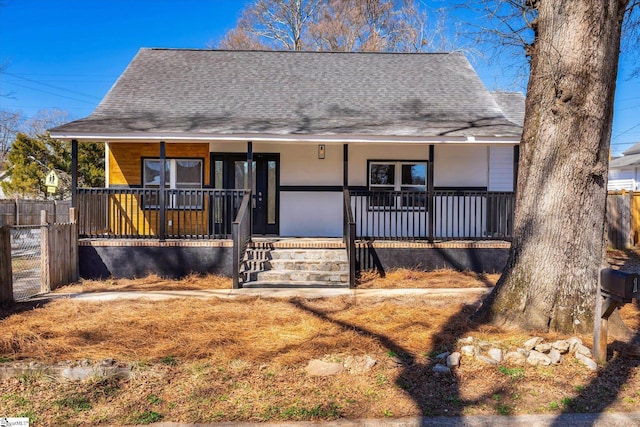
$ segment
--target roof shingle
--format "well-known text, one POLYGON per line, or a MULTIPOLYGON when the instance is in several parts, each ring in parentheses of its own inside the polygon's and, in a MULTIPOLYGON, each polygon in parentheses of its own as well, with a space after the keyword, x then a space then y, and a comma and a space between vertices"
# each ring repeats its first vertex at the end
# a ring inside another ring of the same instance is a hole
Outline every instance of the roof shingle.
POLYGON ((148 133, 225 135, 242 134, 286 135, 328 135, 429 136, 520 137, 522 112, 513 98, 501 93, 495 98, 484 86, 464 55, 457 53, 430 54, 374 53, 228 51, 171 49, 141 49, 93 113, 88 117, 52 129, 52 133, 75 133, 115 134, 148 133))

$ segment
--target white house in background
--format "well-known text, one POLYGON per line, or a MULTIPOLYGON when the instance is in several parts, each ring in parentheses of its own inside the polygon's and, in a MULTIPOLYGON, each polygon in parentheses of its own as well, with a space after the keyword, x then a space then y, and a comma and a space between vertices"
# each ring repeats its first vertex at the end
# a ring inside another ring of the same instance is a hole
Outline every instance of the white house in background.
POLYGON ((609 169, 608 190, 620 190, 635 191, 640 190, 640 143, 636 143, 635 145, 623 152, 623 156, 611 160, 609 164, 609 169))
POLYGON ((6 182, 4 181, 10 182, 10 177, 8 173, 10 171, 6 170, 2 170, 1 172, 0 170, 0 199, 5 199, 5 196, 2 185, 2 182, 6 182))

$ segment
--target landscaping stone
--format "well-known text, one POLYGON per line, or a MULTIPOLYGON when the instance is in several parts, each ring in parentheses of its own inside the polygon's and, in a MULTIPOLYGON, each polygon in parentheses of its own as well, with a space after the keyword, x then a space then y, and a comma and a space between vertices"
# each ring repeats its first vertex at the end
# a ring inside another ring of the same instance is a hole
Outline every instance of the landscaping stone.
POLYGON ((0 365, 0 379, 6 379, 23 375, 43 374, 50 377, 73 381, 82 381, 97 377, 112 378, 129 378, 131 374, 131 370, 130 366, 118 365, 115 360, 109 359, 110 360, 94 363, 89 360, 60 362, 50 365, 45 365, 35 362, 30 362, 26 363, 22 362, 9 363, 0 365))
POLYGON ((560 352, 560 354, 565 354, 569 352, 570 350, 570 345, 568 341, 566 340, 559 340, 552 343, 551 344, 552 347, 560 352))
POLYGON ((342 373, 345 369, 342 363, 325 362, 320 360, 315 359, 310 361, 305 369, 308 374, 314 376, 329 376, 336 375, 342 373))
POLYGON ((543 353, 539 352, 535 350, 531 350, 527 359, 527 363, 532 366, 548 366, 551 364, 551 360, 548 356, 543 353))
POLYGON ((590 358, 592 355, 591 350, 587 347, 582 344, 578 344, 575 348, 575 352, 577 356, 579 354, 590 358))
POLYGON ((364 374, 370 371, 376 363, 375 359, 368 355, 361 356, 347 356, 343 364, 344 368, 351 374, 364 374))
POLYGON ((461 353, 457 352, 455 352, 446 357, 446 361, 447 367, 451 368, 460 366, 461 353))
POLYGON ((443 360, 447 358, 450 354, 449 352, 445 352, 438 354, 436 357, 436 359, 441 360, 443 360))
POLYGON ((585 366, 589 369, 593 371, 597 370, 597 365, 595 361, 584 355, 580 353, 576 353, 575 356, 577 360, 578 360, 585 366))
POLYGON ((482 355, 476 355, 476 360, 488 365, 498 365, 498 361, 497 361, 494 359, 493 358, 482 355))
POLYGON ((535 346, 542 342, 544 340, 543 339, 539 337, 535 337, 526 341, 523 345, 523 347, 527 350, 533 350, 535 346))
POLYGON ((568 339, 567 342, 569 345, 569 352, 573 353, 574 352, 575 352, 577 346, 583 344, 581 339, 577 337, 572 337, 568 339))
POLYGON ((462 347, 461 347, 460 351, 463 355, 468 356, 475 356, 476 352, 476 348, 472 345, 466 345, 462 347))
POLYGON ((500 349, 496 348, 492 348, 488 350, 488 356, 493 359, 498 363, 501 363, 503 360, 503 351, 500 349))
POLYGON ((444 365, 440 364, 436 364, 433 368, 433 372, 436 373, 445 374, 450 374, 451 372, 450 368, 444 365))
POLYGON ((520 365, 524 365, 526 363, 527 355, 526 355, 519 351, 513 351, 511 352, 507 352, 504 358, 504 362, 510 364, 520 365))
POLYGON ((552 364, 560 364, 562 361, 562 356, 560 352, 560 351, 555 348, 552 348, 549 353, 548 355, 550 359, 552 364))
POLYGON ((534 348, 534 350, 543 353, 547 353, 552 349, 552 345, 549 343, 538 343, 534 348))
POLYGON ((487 342, 481 341, 477 343, 477 347, 481 350, 483 351, 487 351, 491 348, 491 344, 487 342))
MULTIPOLYGON (((462 361, 462 357, 473 357, 481 363, 494 366, 503 363, 517 365, 545 366, 556 365, 563 363, 563 355, 571 352, 589 369, 597 369, 597 365, 593 362, 591 350, 582 344, 582 340, 576 336, 565 340, 558 340, 551 343, 544 343, 542 337, 534 337, 527 340, 522 347, 506 352, 496 347, 492 347, 489 343, 475 340, 470 336, 457 341, 460 346, 459 353, 452 359, 450 354, 447 358, 447 366, 452 367, 458 366, 462 361)), ((444 358, 444 353, 437 356, 439 358, 444 358)))

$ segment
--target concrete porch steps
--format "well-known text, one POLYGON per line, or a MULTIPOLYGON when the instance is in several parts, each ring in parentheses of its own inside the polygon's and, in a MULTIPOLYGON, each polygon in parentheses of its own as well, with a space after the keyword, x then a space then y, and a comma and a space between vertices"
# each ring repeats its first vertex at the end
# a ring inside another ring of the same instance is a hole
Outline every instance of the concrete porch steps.
POLYGON ((243 288, 349 288, 349 267, 346 249, 333 247, 317 248, 282 247, 268 242, 253 242, 247 250, 240 270, 243 288))

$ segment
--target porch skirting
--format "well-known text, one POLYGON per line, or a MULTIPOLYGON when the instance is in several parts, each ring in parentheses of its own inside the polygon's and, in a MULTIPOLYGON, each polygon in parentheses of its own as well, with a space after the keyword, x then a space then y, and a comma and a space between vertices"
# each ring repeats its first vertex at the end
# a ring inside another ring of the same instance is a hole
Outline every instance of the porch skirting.
POLYGON ((193 273, 200 274, 211 273, 231 277, 233 269, 233 240, 199 240, 195 241, 181 240, 160 241, 156 240, 126 240, 122 239, 106 240, 99 240, 80 240, 78 249, 79 255, 79 268, 80 276, 86 279, 129 278, 142 277, 153 274, 168 278, 181 278, 193 273))
MULTIPOLYGON (((233 240, 168 240, 112 239, 83 239, 79 241, 80 277, 87 279, 126 278, 142 277, 153 274, 169 278, 181 278, 193 273, 200 274, 211 273, 231 277, 233 270, 233 240)), ((498 241, 454 241, 438 243, 396 241, 356 242, 357 269, 386 271, 397 268, 408 268, 429 271, 446 268, 462 271, 493 273, 500 272, 506 264, 510 243, 498 241)), ((275 248, 334 248, 343 247, 341 239, 279 238, 269 240, 275 248)))
POLYGON ((447 268, 459 271, 471 271, 479 273, 498 273, 502 271, 507 261, 510 243, 499 241, 454 241, 438 243, 415 242, 378 241, 376 242, 360 242, 356 244, 356 257, 359 270, 373 270, 386 271, 398 268, 407 268, 425 271, 430 271, 447 268))

